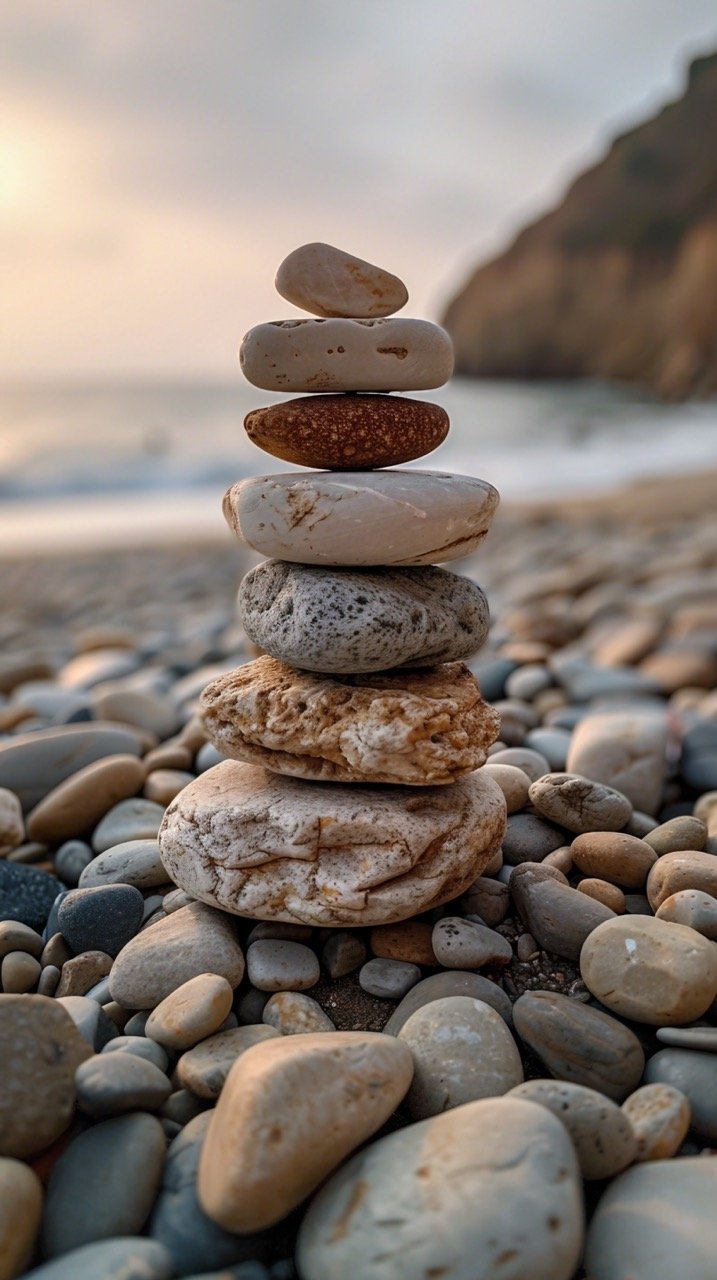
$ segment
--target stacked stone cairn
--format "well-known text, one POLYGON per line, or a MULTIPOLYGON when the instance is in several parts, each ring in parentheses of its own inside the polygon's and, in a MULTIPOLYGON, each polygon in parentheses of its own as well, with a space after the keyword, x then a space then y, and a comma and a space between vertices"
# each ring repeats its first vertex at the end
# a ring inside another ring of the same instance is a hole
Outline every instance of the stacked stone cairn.
POLYGON ((505 800, 497 783, 479 771, 499 731, 499 716, 481 697, 478 683, 465 663, 486 639, 489 619, 486 597, 475 583, 437 566, 472 552, 485 536, 498 503, 498 492, 483 480, 431 471, 384 469, 420 457, 437 447, 448 433, 448 415, 436 404, 395 394, 436 388, 449 380, 453 365, 452 343, 444 330, 428 321, 394 316, 409 297, 400 279, 329 245, 310 244, 293 251, 278 268, 277 292, 313 317, 259 324, 243 340, 239 359, 248 381, 265 390, 308 394, 250 412, 244 425, 251 440, 271 455, 315 470, 264 475, 234 484, 223 501, 226 519, 243 544, 268 557, 244 577, 239 591, 240 620, 263 656, 211 682, 202 695, 201 714, 209 739, 226 759, 185 787, 167 810, 160 838, 163 863, 178 886, 203 902, 241 916, 315 926, 360 926, 393 923, 432 909, 462 894, 499 853, 506 822, 505 800))

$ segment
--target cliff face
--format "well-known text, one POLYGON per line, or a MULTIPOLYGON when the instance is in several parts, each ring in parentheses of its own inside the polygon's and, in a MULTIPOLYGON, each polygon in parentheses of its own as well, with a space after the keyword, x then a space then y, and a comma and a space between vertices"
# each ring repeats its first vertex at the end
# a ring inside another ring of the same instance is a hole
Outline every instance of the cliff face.
POLYGON ((524 378, 602 377, 640 384, 667 398, 717 394, 717 53, 692 62, 685 94, 648 121, 615 139, 603 160, 576 180, 559 206, 523 230, 504 254, 478 269, 449 307, 442 322, 451 334, 456 350, 457 372, 477 376, 524 378))

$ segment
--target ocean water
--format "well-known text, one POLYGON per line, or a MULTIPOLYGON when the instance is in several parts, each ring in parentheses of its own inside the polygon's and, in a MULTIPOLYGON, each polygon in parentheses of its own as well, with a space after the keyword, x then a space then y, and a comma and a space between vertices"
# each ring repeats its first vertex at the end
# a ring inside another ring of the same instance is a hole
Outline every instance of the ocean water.
MULTIPOLYGON (((129 545, 160 538, 225 535, 219 501, 226 487, 235 480, 268 471, 295 470, 252 446, 242 429, 242 419, 249 409, 282 398, 255 390, 237 378, 235 383, 118 383, 0 386, 0 551, 68 549, 88 545, 129 545)), ((638 477, 682 472, 717 466, 717 402, 665 406, 599 383, 508 383, 455 379, 449 386, 422 396, 442 403, 452 419, 447 441, 430 457, 410 465, 479 476, 493 482, 506 498, 521 499, 599 491, 638 477)))

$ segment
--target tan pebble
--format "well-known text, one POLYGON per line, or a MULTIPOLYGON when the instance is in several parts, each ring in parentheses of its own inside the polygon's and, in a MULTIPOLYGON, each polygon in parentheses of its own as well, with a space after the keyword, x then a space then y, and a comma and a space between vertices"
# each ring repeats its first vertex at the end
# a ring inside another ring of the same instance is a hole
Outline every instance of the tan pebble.
POLYGON ((666 726, 664 717, 635 713, 597 713, 586 716, 576 727, 571 738, 566 767, 569 772, 577 773, 616 788, 629 798, 636 809, 652 814, 659 808, 666 774, 666 726))
POLYGON ((661 857, 671 852, 689 850, 704 850, 708 836, 708 829, 705 823, 694 817, 686 815, 672 819, 649 832, 643 839, 661 857))
POLYGON ((112 957, 102 951, 88 951, 66 961, 62 967, 60 981, 55 993, 57 998, 67 996, 83 996, 104 977, 109 974, 113 963, 112 957))
POLYGON ((566 877, 569 876, 573 869, 573 863, 572 850, 570 846, 563 846, 548 854, 541 862, 542 866, 548 866, 558 870, 566 877))
POLYGON ((369 946, 374 956, 382 958, 392 959, 429 967, 439 967, 431 944, 432 926, 428 923, 410 920, 392 925, 379 926, 371 930, 369 937, 369 946))
POLYGON ((266 1004, 262 1016, 263 1023, 276 1029, 283 1035, 302 1035, 315 1032, 328 1033, 336 1030, 334 1024, 315 999, 298 992, 280 992, 272 995, 266 1004))
POLYGON ((141 931, 121 950, 114 963, 110 979, 110 988, 113 999, 127 1009, 153 1009, 171 993, 196 976, 209 972, 225 977, 232 987, 238 986, 244 974, 244 960, 231 917, 199 902, 194 902, 141 931))
POLYGON ((646 916, 621 916, 602 923, 586 939, 580 954, 580 968, 583 979, 590 992, 613 1012, 636 1021, 658 1026, 681 1026, 703 1016, 717 995, 717 946, 691 929, 646 916))
POLYGON ((655 913, 657 918, 668 922, 680 924, 693 929, 712 941, 717 943, 717 898, 697 890, 680 890, 663 901, 655 913))
POLYGON ((211 973, 205 973, 194 977, 172 992, 153 1010, 145 1026, 145 1035, 166 1048, 183 1050, 191 1047, 218 1030, 232 1009, 233 990, 227 979, 211 973))
POLYGON ((44 1150, 68 1128, 74 1112, 75 1100, 75 1072, 80 1063, 92 1055, 92 1049, 80 1034, 65 1008, 56 1001, 39 995, 3 994, 0 998, 0 1060, 3 1064, 2 1088, 0 1092, 0 1155, 30 1157, 44 1150))
POLYGON ((136 646, 136 637, 131 630, 121 627, 97 625, 78 632, 74 638, 74 647, 77 654, 87 653, 108 648, 134 650, 136 646))
POLYGON ((10 732, 26 721, 32 719, 34 715, 32 708, 27 706, 10 704, 9 706, 0 708, 0 732, 5 733, 10 732))
POLYGON ((414 1069, 410 1052, 399 1040, 376 1033, 335 1032, 330 1035, 316 1035, 269 1040, 242 1055, 231 1070, 212 1117, 201 1155, 197 1186, 201 1206, 211 1219, 226 1230, 247 1234, 274 1225, 301 1203, 350 1152, 367 1139, 388 1119, 408 1089, 414 1069))
POLYGON ((107 756, 86 766, 68 778, 46 796, 30 813, 27 820, 28 835, 34 840, 45 840, 56 843, 88 833, 116 803, 137 794, 144 782, 145 768, 141 761, 130 755, 107 756))
POLYGON ((18 921, 6 920, 0 922, 0 960, 11 951, 22 951, 36 957, 41 956, 44 944, 40 935, 28 926, 18 921))
POLYGON ((23 994, 31 991, 35 986, 40 976, 42 970, 39 961, 33 956, 24 951, 16 951, 5 954, 0 969, 3 993, 23 994))
POLYGON ((4 857, 11 851, 23 843, 25 836, 25 830, 21 803, 15 792, 0 786, 0 857, 4 857))
POLYGON ((184 787, 194 781, 195 774, 175 769, 157 769, 148 773, 143 790, 143 794, 146 798, 163 805, 167 806, 184 787))
POLYGON ((607 880, 624 888, 640 889, 645 885, 649 873, 657 859, 656 853, 644 840, 618 832, 595 831, 580 835, 572 842, 571 851, 574 864, 585 874, 607 880))
POLYGON ((191 896, 180 889, 173 888, 166 893, 162 900, 162 910, 168 915, 186 906, 189 906, 195 900, 191 896))
POLYGON ((26 1271, 32 1259, 41 1219, 43 1203, 43 1188, 37 1174, 22 1161, 9 1158, 0 1158, 0 1280, 14 1280, 26 1271))
POLYGON ((278 1037, 280 1033, 272 1026, 260 1024, 235 1027, 212 1035, 182 1054, 177 1063, 175 1076, 183 1088, 190 1091, 196 1097, 211 1100, 218 1098, 228 1075, 238 1057, 258 1043, 278 1037))
POLYGON ((506 801, 507 813, 511 814, 525 807, 528 802, 528 793, 531 781, 523 771, 513 765, 488 763, 483 766, 484 772, 498 784, 502 791, 506 801))
POLYGON ((321 242, 315 242, 301 246, 290 253, 280 264, 275 279, 275 288, 282 297, 304 310, 322 317, 340 316, 362 318, 385 317, 397 311, 408 301, 408 293, 405 285, 399 278, 383 269, 338 248, 321 242))
POLYGON ((118 1028, 121 1033, 131 1015, 131 1011, 129 1011, 113 1000, 102 1006, 105 1014, 118 1028))
POLYGON ((584 893, 608 907, 618 915, 624 914, 626 909, 625 895, 619 887, 601 879, 591 878, 584 878, 577 886, 578 891, 584 893))
POLYGON ((717 859, 714 854, 701 851, 675 851, 658 859, 651 871, 647 883, 647 896, 653 911, 657 910, 667 898, 684 889, 696 889, 717 898, 717 859))
POLYGON ((693 816, 706 824, 710 833, 712 833, 713 823, 717 823, 717 791, 706 792, 696 801, 693 816))
POLYGON ((196 754, 201 747, 207 740, 206 731, 198 716, 193 716, 183 727, 176 739, 173 741, 189 750, 193 759, 196 754))
POLYGON ((690 1124, 691 1114, 689 1100, 680 1090, 668 1084, 656 1083, 644 1085, 629 1096, 622 1105, 622 1110, 631 1122, 638 1144, 636 1158, 638 1162, 671 1158, 676 1154, 685 1138, 690 1124))
POLYGON ((48 860, 48 846, 43 843, 29 841, 17 846, 6 855, 7 861, 36 866, 54 873, 54 868, 48 860), (43 867, 44 862, 48 863, 47 868, 43 867))
POLYGON ((56 966, 59 970, 70 959, 72 954, 62 934, 58 932, 52 935, 45 944, 40 957, 43 968, 48 965, 56 966))
POLYGON ((153 749, 142 758, 148 775, 155 770, 189 771, 195 754, 186 746, 176 741, 172 742, 168 741, 153 749))
POLYGON ((92 699, 96 715, 100 718, 131 725, 157 735, 161 739, 166 739, 178 729, 178 713, 170 701, 154 693, 129 689, 110 689, 92 694, 92 699))
POLYGON ((587 1180, 601 1180, 614 1177, 636 1159, 637 1143, 630 1120, 617 1104, 600 1092, 572 1082, 549 1079, 534 1079, 514 1087, 509 1096, 523 1098, 548 1108, 565 1126, 574 1145, 583 1178, 587 1180))
POLYGON ((717 680, 717 658, 706 648, 697 647, 693 649, 670 649, 658 650, 640 663, 639 670, 657 682, 667 695, 684 686, 701 687, 705 689, 711 689, 717 680))
POLYGON ((486 876, 497 876, 503 865, 504 861, 502 848, 498 848, 495 852, 489 859, 484 868, 482 874, 486 876))
POLYGON ((533 707, 542 720, 550 712, 559 709, 567 704, 567 698, 564 692, 558 689, 550 688, 538 693, 532 701, 533 707))

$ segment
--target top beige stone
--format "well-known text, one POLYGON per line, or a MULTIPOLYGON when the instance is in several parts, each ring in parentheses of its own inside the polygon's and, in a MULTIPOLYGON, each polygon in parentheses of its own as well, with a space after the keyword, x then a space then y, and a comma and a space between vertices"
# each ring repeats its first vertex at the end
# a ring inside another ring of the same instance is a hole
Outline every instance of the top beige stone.
POLYGON ((321 242, 315 242, 298 247, 281 262, 276 275, 275 286, 280 295, 302 309, 321 317, 375 318, 389 316, 404 306, 408 299, 408 291, 400 279, 377 266, 335 247, 321 242))

